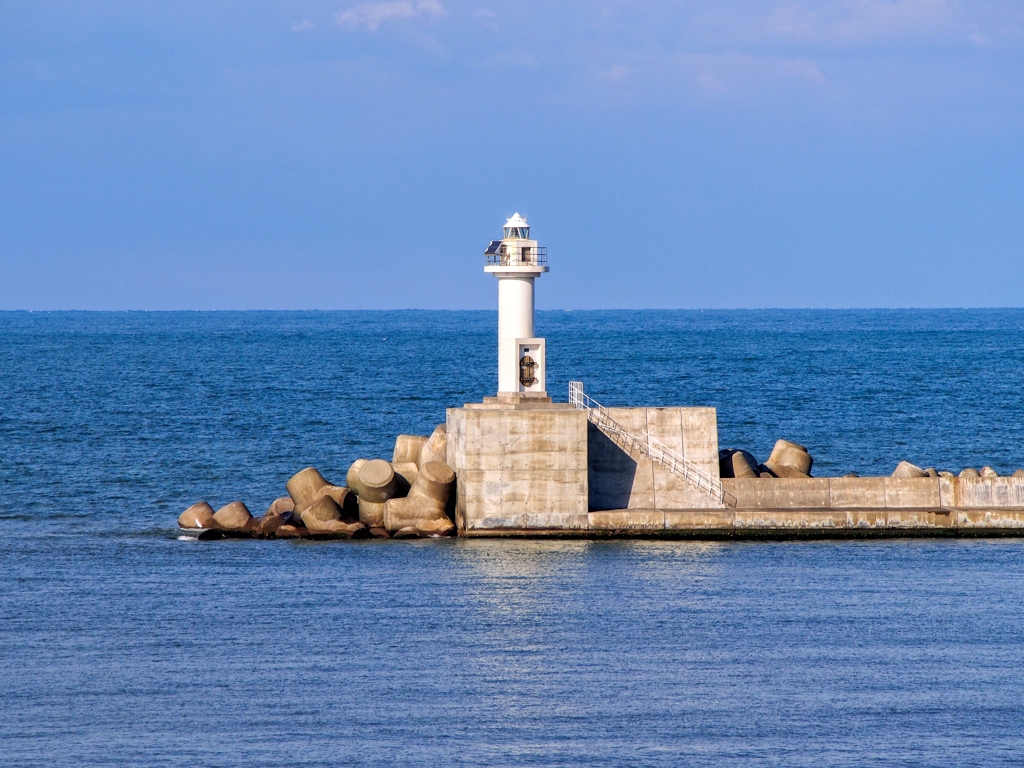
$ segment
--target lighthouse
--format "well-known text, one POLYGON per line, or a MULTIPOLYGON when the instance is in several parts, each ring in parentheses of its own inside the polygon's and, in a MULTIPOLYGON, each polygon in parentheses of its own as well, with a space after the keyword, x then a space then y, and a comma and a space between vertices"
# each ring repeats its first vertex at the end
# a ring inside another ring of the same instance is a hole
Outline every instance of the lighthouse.
POLYGON ((485 251, 485 272, 493 274, 498 280, 498 395, 513 398, 547 397, 545 374, 545 339, 534 337, 534 281, 540 275, 548 271, 546 248, 538 246, 538 241, 530 238, 530 226, 525 218, 517 212, 504 225, 502 239, 491 241, 485 251))

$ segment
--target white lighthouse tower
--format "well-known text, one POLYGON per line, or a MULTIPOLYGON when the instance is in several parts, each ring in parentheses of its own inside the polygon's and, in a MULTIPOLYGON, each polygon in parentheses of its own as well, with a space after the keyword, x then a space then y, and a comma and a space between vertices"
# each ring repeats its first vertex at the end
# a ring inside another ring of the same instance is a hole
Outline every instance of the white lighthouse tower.
POLYGON ((545 372, 545 340, 534 336, 534 281, 539 275, 548 271, 546 249, 530 238, 530 226, 525 218, 516 212, 504 225, 503 239, 492 241, 485 251, 486 263, 485 272, 494 274, 498 278, 499 336, 498 397, 547 398, 545 372))

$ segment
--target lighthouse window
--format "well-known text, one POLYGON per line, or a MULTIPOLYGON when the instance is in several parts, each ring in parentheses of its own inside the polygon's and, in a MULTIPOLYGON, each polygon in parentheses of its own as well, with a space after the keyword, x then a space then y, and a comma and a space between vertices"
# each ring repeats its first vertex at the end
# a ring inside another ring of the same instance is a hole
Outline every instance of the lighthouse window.
POLYGON ((504 230, 506 239, 529 239, 529 227, 506 227, 504 230))

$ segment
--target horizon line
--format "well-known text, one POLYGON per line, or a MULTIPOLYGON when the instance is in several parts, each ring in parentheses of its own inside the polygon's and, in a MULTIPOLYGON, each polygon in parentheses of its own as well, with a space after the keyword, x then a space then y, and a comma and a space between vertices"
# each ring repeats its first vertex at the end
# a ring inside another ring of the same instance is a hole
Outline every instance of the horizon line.
MULTIPOLYGON (((536 308, 536 312, 754 312, 774 311, 787 312, 817 311, 824 312, 899 311, 993 311, 1024 310, 1024 306, 910 306, 902 307, 886 306, 844 307, 767 307, 707 307, 701 308, 637 307, 583 308, 536 308)), ((55 309, 0 308, 1 314, 86 313, 177 313, 279 312, 283 313, 292 312, 326 313, 349 312, 482 312, 497 313, 498 309, 468 308, 408 308, 358 308, 336 309, 310 308, 219 308, 197 309, 182 308, 168 309, 142 309, 138 308, 98 309, 67 308, 55 309)))

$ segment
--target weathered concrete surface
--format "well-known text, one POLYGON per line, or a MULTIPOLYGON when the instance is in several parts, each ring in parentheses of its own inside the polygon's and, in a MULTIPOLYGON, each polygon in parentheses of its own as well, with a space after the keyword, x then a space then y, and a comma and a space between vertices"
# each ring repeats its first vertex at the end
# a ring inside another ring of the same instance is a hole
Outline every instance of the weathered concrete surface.
POLYGON ((928 476, 928 473, 923 469, 915 465, 908 461, 902 460, 897 466, 891 476, 895 478, 918 478, 928 476))
POLYGON ((357 485, 358 489, 357 494, 360 502, 366 501, 381 504, 398 495, 399 483, 396 479, 395 473, 390 463, 379 459, 369 461, 359 469, 357 485))
POLYGON ((393 453, 391 464, 415 463, 418 459, 422 446, 430 439, 426 436, 421 436, 401 434, 397 436, 393 453))
POLYGON ((416 461, 421 468, 423 464, 432 461, 445 462, 447 454, 447 424, 442 424, 437 426, 425 443, 421 447, 420 452, 416 461))
POLYGON ((936 508, 940 506, 939 479, 926 477, 922 478, 891 478, 885 478, 886 504, 886 509, 910 507, 936 508))
POLYGON ((443 505, 432 499, 421 496, 409 496, 411 497, 390 499, 385 505, 384 520, 385 528, 390 532, 396 532, 411 526, 421 533, 426 532, 445 535, 455 531, 455 526, 447 516, 443 505))
POLYGON ((451 492, 455 484, 456 476, 454 472, 448 464, 438 461, 432 461, 423 464, 418 473, 417 478, 410 490, 409 496, 426 498, 436 502, 442 509, 446 507, 451 492))
POLYGON ((940 478, 940 502, 943 507, 955 508, 959 507, 970 508, 984 507, 1001 508, 1024 508, 1024 476, 983 478, 977 477, 940 478))
MULTIPOLYGON (((357 496, 349 488, 336 486, 329 484, 320 488, 315 494, 311 506, 315 505, 322 497, 330 497, 341 510, 341 518, 347 522, 355 522, 358 518, 357 496)), ((301 510, 297 513, 301 518, 304 514, 305 510, 301 510)))
POLYGON ((764 464, 772 473, 779 477, 790 477, 797 476, 810 477, 813 460, 805 446, 780 438, 776 443, 769 457, 764 464))
POLYGON ((896 478, 888 478, 722 479, 723 488, 737 499, 736 508, 808 508, 837 509, 919 507, 940 508, 940 482, 955 482, 940 478, 896 478))
POLYGON ((286 488, 290 497, 294 503, 294 509, 300 513, 316 499, 316 492, 329 483, 316 468, 309 467, 299 472, 287 481, 286 488))
POLYGON ((254 519, 251 526, 251 530, 255 533, 262 535, 268 535, 273 534, 280 528, 290 523, 293 515, 290 511, 283 515, 274 513, 266 513, 262 517, 254 519))
POLYGON ((828 479, 787 479, 782 478, 768 482, 775 487, 774 502, 774 507, 783 508, 830 508, 830 492, 828 479))
POLYGON ((369 528, 384 527, 384 515, 386 502, 372 502, 366 499, 359 497, 358 504, 359 521, 369 528))
MULTIPOLYGON (((585 413, 562 404, 515 402, 492 401, 448 410, 448 462, 457 475, 456 525, 461 536, 666 536, 680 538, 762 538, 983 535, 1024 535, 1024 477, 949 476, 845 478, 723 478, 723 489, 736 501, 735 507, 713 506, 710 498, 638 451, 630 455, 588 421, 585 413)), ((648 433, 694 463, 715 480, 719 475, 716 414, 712 408, 609 408, 609 415, 626 429, 637 434, 648 433)))
POLYGON ((253 519, 251 513, 243 502, 239 501, 234 501, 220 508, 213 516, 213 521, 216 527, 227 530, 242 530, 248 527, 253 519))
POLYGON ((457 479, 456 523, 460 531, 487 529, 552 529, 578 530, 587 528, 588 483, 586 413, 567 405, 530 408, 506 408, 497 403, 485 408, 454 408, 447 411, 447 462, 455 471, 457 479))
POLYGON ((839 508, 885 508, 886 499, 885 478, 828 478, 830 501, 829 506, 835 506, 839 508))
POLYGON ((785 509, 737 509, 734 520, 734 527, 738 529, 802 529, 806 530, 827 529, 842 529, 847 527, 847 513, 842 510, 831 510, 787 508, 785 509))
POLYGON ((415 482, 406 498, 392 498, 385 503, 384 526, 388 531, 395 532, 411 526, 421 533, 444 535, 455 531, 455 527, 446 514, 447 503, 456 480, 455 472, 445 463, 437 461, 427 461, 420 467, 415 482))
POLYGON ((960 509, 954 510, 954 525, 961 529, 975 529, 979 530, 992 529, 1017 529, 1021 531, 1020 535, 1024 535, 1024 509, 1018 508, 976 508, 972 509, 960 509))
POLYGON ((870 530, 882 530, 886 528, 887 524, 887 511, 883 508, 856 508, 854 509, 846 509, 847 519, 847 528, 853 529, 870 530))
POLYGON ((331 496, 323 495, 303 510, 300 514, 300 519, 309 530, 316 530, 323 523, 342 519, 342 509, 331 496))
POLYGON ((666 510, 644 509, 610 510, 589 513, 589 526, 585 528, 516 529, 512 528, 477 529, 461 533, 468 536, 541 536, 564 537, 649 537, 703 539, 772 539, 835 538, 985 536, 1024 536, 1024 510, 987 510, 955 511, 935 509, 858 509, 852 510, 803 508, 774 509, 765 508, 734 510, 711 509, 699 510, 666 510))
POLYGON ((358 476, 361 469, 369 460, 360 457, 349 468, 346 475, 346 486, 358 495, 363 493, 362 487, 359 483, 358 476))
POLYGON ((192 505, 181 514, 178 519, 179 527, 190 529, 205 529, 215 527, 214 511, 210 504, 205 501, 200 501, 192 505))
POLYGON ((289 496, 284 496, 276 499, 272 502, 265 514, 268 515, 283 515, 289 512, 294 512, 295 508, 294 500, 289 496))
POLYGON ((974 478, 923 478, 902 478, 724 479, 722 485, 740 501, 736 508, 670 509, 635 507, 589 512, 585 526, 581 521, 572 527, 538 526, 516 530, 513 526, 470 530, 467 535, 529 535, 615 537, 658 536, 701 539, 739 538, 750 539, 899 537, 912 536, 1024 536, 1024 477, 974 478))
MULTIPOLYGON (((678 476, 638 451, 628 454, 593 424, 588 424, 587 443, 589 458, 589 510, 596 511, 615 509, 681 509, 706 508, 714 504, 708 495, 695 489, 678 476)), ((712 408, 612 408, 607 410, 611 418, 633 434, 647 433, 694 464, 704 473, 714 479, 719 478, 719 462, 716 411, 712 408)))
POLYGON ((407 493, 415 482, 419 472, 419 466, 414 462, 392 462, 391 466, 396 476, 399 480, 401 486, 399 496, 403 491, 407 493))
POLYGON ((734 511, 725 509, 695 509, 691 510, 670 510, 665 512, 665 531, 678 531, 711 532, 732 529, 734 525, 734 511))
POLYGON ((782 508, 813 507, 847 509, 941 508, 950 510, 959 508, 1024 509, 1024 477, 943 477, 895 478, 872 478, 756 479, 722 479, 723 487, 737 499, 736 508, 782 508))
POLYGON ((590 512, 588 516, 588 527, 592 530, 622 531, 627 530, 663 530, 665 526, 665 512, 660 510, 633 509, 629 510, 607 511, 590 512))

